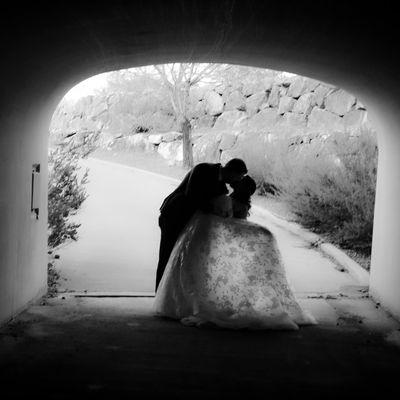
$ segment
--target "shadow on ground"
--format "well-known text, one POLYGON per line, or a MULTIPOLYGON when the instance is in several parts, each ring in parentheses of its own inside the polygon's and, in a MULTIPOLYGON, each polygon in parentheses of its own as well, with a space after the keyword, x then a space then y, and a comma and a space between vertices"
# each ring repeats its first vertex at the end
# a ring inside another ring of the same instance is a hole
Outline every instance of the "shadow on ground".
POLYGON ((79 398, 121 398, 128 396, 170 395, 176 398, 300 398, 303 394, 309 398, 367 398, 378 395, 383 396, 397 386, 397 378, 400 367, 400 347, 386 339, 397 335, 399 325, 369 300, 364 298, 342 299, 305 298, 300 300, 318 319, 320 325, 303 327, 298 331, 231 331, 222 329, 185 327, 176 321, 154 317, 151 310, 153 300, 149 298, 80 298, 66 295, 44 301, 32 307, 0 330, 1 398, 17 398, 25 396, 56 399, 79 398))

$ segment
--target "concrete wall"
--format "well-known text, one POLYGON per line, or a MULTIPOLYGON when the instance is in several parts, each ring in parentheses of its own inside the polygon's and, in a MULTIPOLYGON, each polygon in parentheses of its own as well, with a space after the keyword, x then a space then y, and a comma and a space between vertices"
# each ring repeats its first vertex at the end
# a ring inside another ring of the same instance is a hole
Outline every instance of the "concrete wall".
POLYGON ((400 188, 400 118, 398 106, 393 100, 397 94, 388 95, 391 89, 389 87, 385 94, 371 98, 371 106, 373 110, 374 123, 381 134, 379 138, 379 160, 374 222, 373 243, 370 280, 370 292, 374 298, 400 319, 400 204, 399 200, 400 188), (387 101, 382 100, 387 96, 387 101))
POLYGON ((49 119, 41 117, 43 111, 40 101, 35 107, 6 109, 6 121, 2 120, 0 143, 0 180, 1 184, 0 199, 0 218, 1 222, 0 233, 0 321, 5 320, 19 311, 30 301, 45 293, 47 288, 46 252, 47 218, 47 140, 46 131, 49 119), (31 176, 32 164, 40 163, 41 168, 40 177, 39 220, 31 212, 31 176))
POLYGON ((31 220, 30 211, 30 189, 31 165, 38 162, 46 166, 47 138, 51 115, 62 95, 76 83, 98 73, 123 68, 174 61, 206 61, 236 63, 292 72, 340 87, 353 94, 366 105, 379 136, 380 153, 371 281, 372 293, 395 315, 400 316, 400 245, 400 210, 396 202, 400 192, 399 84, 395 59, 399 40, 395 13, 385 7, 373 9, 358 1, 344 5, 336 1, 315 2, 311 1, 278 3, 265 1, 240 2, 195 0, 158 2, 152 0, 125 2, 116 0, 108 4, 83 2, 63 2, 47 6, 42 2, 26 6, 2 5, 0 16, 1 49, 0 138, 0 215, 0 322, 8 319, 44 289, 46 270, 46 184, 42 187, 40 221, 31 220))

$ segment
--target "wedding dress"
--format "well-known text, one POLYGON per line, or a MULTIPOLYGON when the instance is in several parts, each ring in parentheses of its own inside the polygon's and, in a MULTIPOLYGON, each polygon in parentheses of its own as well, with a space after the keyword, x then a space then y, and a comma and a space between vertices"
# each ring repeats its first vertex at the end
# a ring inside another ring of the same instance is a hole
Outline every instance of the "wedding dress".
POLYGON ((156 294, 154 305, 155 315, 177 319, 187 325, 199 325, 210 323, 224 328, 239 329, 243 328, 254 329, 281 329, 298 330, 300 325, 315 324, 315 320, 297 301, 288 283, 276 240, 269 230, 258 224, 236 218, 225 218, 212 214, 196 212, 183 231, 175 244, 156 294))

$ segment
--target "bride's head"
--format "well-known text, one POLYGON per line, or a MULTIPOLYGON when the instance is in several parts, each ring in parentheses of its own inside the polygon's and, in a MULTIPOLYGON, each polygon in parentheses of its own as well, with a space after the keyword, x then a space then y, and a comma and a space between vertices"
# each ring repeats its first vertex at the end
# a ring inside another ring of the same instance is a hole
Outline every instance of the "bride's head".
POLYGON ((255 193, 256 189, 256 182, 250 176, 246 175, 240 180, 229 185, 233 188, 235 197, 242 198, 246 200, 249 200, 251 196, 255 193))
POLYGON ((233 189, 231 196, 234 201, 233 208, 233 212, 235 217, 240 218, 245 218, 248 216, 248 212, 250 208, 250 200, 251 196, 255 193, 256 189, 256 182, 250 176, 246 175, 241 180, 230 185, 233 189))

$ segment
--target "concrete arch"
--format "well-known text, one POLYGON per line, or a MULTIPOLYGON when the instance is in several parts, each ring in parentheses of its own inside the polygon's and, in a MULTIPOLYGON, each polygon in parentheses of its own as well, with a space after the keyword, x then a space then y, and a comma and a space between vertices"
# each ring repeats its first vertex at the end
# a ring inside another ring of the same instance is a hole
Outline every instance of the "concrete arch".
POLYGON ((46 289, 46 233, 47 217, 46 168, 42 168, 42 185, 39 198, 40 212, 38 221, 33 217, 30 208, 32 164, 47 165, 47 142, 49 122, 56 106, 68 89, 92 75, 116 69, 173 61, 224 62, 262 67, 293 72, 339 86, 357 96, 367 107, 378 132, 380 150, 371 277, 371 293, 395 315, 400 317, 400 266, 400 214, 396 198, 400 192, 400 119, 395 57, 398 35, 395 29, 394 17, 383 6, 377 10, 356 1, 349 4, 332 1, 316 2, 310 1, 277 3, 262 0, 245 2, 192 0, 164 2, 149 1, 115 1, 108 4, 84 2, 48 5, 44 2, 22 9, 10 4, 2 7, 1 17, 2 81, 0 119, 0 218, 0 322, 8 319, 46 289))

